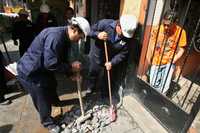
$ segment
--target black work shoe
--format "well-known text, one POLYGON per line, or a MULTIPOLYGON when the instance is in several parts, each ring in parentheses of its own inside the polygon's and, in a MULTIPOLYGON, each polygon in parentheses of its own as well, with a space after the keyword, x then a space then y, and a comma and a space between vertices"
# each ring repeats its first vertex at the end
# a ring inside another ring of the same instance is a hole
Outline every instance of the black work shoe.
POLYGON ((61 130, 59 126, 58 125, 56 126, 49 126, 48 129, 49 133, 60 133, 60 129, 61 130))

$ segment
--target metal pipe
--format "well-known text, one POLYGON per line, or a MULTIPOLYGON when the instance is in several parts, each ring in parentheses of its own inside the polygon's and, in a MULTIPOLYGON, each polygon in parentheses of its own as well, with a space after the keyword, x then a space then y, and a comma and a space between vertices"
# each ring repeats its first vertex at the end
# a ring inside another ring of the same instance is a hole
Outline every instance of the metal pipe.
MULTIPOLYGON (((163 8, 161 14, 161 16, 159 20, 159 24, 158 31, 156 35, 156 40, 153 46, 154 46, 153 54, 151 58, 150 65, 151 68, 152 64, 153 58, 155 54, 156 45, 157 43, 160 30, 160 29, 162 18, 166 4, 166 0, 164 2, 163 8)), ((165 44, 164 42, 165 40, 162 42, 162 46, 163 44, 164 43, 164 48, 165 50, 166 42, 165 44)), ((155 82, 157 79, 158 72, 156 73, 156 77, 155 82)), ((161 60, 159 63, 159 68, 157 69, 160 69, 161 60)), ((161 59, 162 61, 163 54, 162 52, 161 59)), ((154 74, 152 75, 155 75, 155 71, 154 74)), ((155 83, 154 81, 153 86, 155 83)))

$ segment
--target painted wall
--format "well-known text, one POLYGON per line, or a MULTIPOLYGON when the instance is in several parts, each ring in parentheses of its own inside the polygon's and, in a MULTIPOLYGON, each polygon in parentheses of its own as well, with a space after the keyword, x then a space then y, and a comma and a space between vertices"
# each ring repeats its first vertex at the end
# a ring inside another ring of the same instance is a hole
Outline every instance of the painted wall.
POLYGON ((138 19, 140 14, 140 10, 141 2, 143 0, 135 0, 137 1, 129 0, 121 0, 120 9, 120 16, 123 14, 132 14, 136 16, 138 19))
MULTIPOLYGON (((192 51, 188 57, 186 61, 185 65, 183 69, 182 76, 186 76, 195 74, 200 66, 200 53, 197 52, 193 50, 192 51)), ((182 68, 181 66, 182 66, 186 55, 186 51, 184 55, 177 63, 177 66, 175 74, 176 76, 179 75, 180 72, 182 68)), ((200 72, 200 69, 199 70, 200 72)))

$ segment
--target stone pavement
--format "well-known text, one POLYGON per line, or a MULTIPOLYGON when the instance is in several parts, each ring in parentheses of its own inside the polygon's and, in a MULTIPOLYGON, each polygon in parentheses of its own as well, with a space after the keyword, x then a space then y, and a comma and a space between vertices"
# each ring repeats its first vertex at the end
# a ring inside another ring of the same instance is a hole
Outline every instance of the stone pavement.
MULTIPOLYGON (((8 95, 6 96, 12 99, 12 104, 5 106, 0 106, 0 112, 1 110, 0 119, 0 133, 47 133, 47 130, 43 128, 40 124, 39 118, 37 113, 33 106, 30 96, 26 94, 24 94, 20 92, 16 92, 8 95), (15 97, 15 96, 17 95, 21 97, 15 97), (12 98, 14 97, 16 98, 17 99, 12 98)), ((103 129, 103 133, 143 133, 142 129, 141 129, 135 121, 133 117, 123 108, 122 108, 118 110, 118 117, 117 121, 111 124, 103 129)))
MULTIPOLYGON (((43 128, 40 124, 39 118, 37 113, 34 107, 33 106, 32 101, 29 95, 26 94, 22 91, 17 91, 6 95, 6 97, 12 100, 12 104, 5 106, 0 106, 0 112, 1 110, 0 119, 0 133, 47 133, 47 130, 43 128)), ((116 122, 111 124, 103 129, 103 133, 114 133, 112 132, 119 133, 143 133, 142 129, 141 129, 135 121, 133 117, 122 107, 122 108, 118 110, 118 118, 116 122)), ((76 92, 72 92, 72 93, 60 96, 60 99, 64 100, 77 98, 76 92)), ((69 111, 73 104, 72 105, 68 105, 64 107, 62 107, 63 111, 69 111)))

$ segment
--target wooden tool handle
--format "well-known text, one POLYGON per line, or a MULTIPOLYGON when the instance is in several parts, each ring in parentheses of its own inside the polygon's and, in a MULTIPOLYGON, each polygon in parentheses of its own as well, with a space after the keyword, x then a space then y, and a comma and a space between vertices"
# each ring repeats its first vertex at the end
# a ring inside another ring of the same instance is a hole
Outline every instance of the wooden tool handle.
POLYGON ((80 74, 80 72, 77 72, 77 75, 80 79, 77 79, 77 84, 78 94, 80 105, 82 116, 86 115, 85 114, 83 107, 82 95, 81 90, 81 80, 82 80, 80 74))
MULTIPOLYGON (((112 106, 112 97, 111 84, 110 76, 110 72, 108 69, 107 72, 108 84, 109 92, 109 96, 110 106, 112 106)), ((108 55, 107 44, 105 40, 104 42, 104 48, 106 60, 107 63, 108 61, 108 55)))

